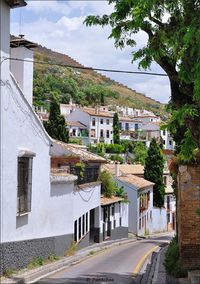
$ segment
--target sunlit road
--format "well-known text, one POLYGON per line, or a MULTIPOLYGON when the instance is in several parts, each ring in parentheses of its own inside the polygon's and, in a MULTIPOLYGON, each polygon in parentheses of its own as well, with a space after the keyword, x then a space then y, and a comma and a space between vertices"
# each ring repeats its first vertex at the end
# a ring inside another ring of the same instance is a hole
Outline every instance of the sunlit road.
POLYGON ((70 267, 51 275, 47 278, 43 279, 36 283, 44 284, 45 283, 88 283, 115 283, 119 284, 134 283, 134 274, 139 272, 139 269, 144 258, 151 253, 154 249, 158 249, 160 241, 169 240, 171 237, 161 237, 158 238, 143 240, 135 242, 114 247, 103 251, 95 255, 90 258, 70 267))

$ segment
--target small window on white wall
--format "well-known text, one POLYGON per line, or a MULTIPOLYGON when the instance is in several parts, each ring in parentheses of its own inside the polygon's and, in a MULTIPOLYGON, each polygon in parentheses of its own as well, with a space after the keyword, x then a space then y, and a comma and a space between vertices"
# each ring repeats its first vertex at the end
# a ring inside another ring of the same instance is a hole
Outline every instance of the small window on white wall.
POLYGON ((33 158, 31 157, 18 157, 18 179, 17 198, 18 201, 17 206, 17 214, 20 215, 31 211, 31 206, 32 186, 32 164, 33 158))

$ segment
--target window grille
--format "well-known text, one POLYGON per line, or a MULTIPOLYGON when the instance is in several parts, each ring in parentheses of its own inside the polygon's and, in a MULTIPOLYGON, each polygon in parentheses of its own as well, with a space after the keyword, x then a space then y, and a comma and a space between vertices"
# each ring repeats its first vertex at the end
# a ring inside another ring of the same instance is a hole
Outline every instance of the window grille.
POLYGON ((31 211, 31 205, 32 185, 32 157, 19 157, 18 160, 18 187, 17 198, 18 202, 17 207, 17 214, 20 215, 31 211))

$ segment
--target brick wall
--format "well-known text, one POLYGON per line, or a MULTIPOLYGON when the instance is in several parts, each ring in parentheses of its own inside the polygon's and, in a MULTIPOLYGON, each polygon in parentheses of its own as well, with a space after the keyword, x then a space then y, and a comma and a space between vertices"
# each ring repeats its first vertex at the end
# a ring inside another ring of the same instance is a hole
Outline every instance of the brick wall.
POLYGON ((52 157, 51 160, 51 168, 57 168, 68 165, 72 164, 76 164, 76 163, 80 162, 80 158, 78 157, 52 157))
POLYGON ((200 207, 200 165, 191 165, 187 166, 179 166, 178 183, 178 200, 177 204, 178 220, 178 235, 181 261, 183 268, 187 270, 200 269, 200 217, 196 214, 196 210, 200 207))

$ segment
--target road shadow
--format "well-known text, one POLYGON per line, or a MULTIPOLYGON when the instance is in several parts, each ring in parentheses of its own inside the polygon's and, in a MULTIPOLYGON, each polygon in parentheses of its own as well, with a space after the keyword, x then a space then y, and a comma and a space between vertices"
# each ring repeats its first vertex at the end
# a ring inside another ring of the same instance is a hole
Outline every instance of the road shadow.
POLYGON ((72 284, 76 283, 79 284, 101 283, 110 284, 136 284, 135 279, 135 278, 132 274, 128 273, 124 274, 110 273, 105 273, 103 272, 101 273, 89 275, 85 274, 85 275, 74 278, 48 278, 42 279, 35 283, 40 284, 60 284, 58 283, 65 284, 63 283, 72 284))

